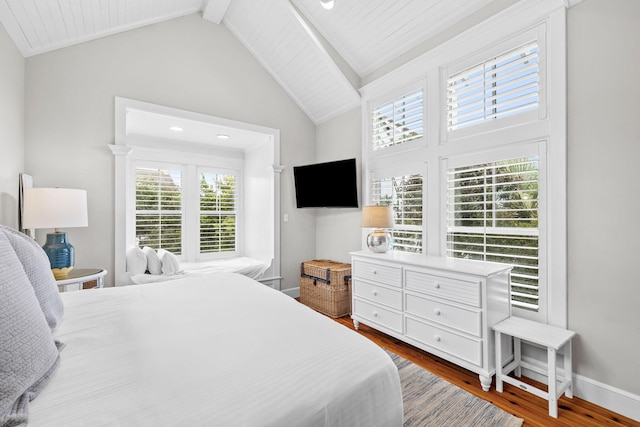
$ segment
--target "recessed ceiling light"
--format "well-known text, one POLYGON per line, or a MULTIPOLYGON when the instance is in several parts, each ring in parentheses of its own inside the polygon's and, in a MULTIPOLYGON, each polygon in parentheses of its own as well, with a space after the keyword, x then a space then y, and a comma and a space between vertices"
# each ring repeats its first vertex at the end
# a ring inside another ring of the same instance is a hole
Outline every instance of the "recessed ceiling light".
POLYGON ((183 130, 184 129, 178 126, 172 126, 169 128, 171 131, 178 132, 182 132, 183 130))
POLYGON ((329 10, 333 8, 335 3, 335 0, 320 0, 321 5, 326 9, 329 10))
POLYGON ((229 139, 230 137, 229 135, 225 134, 219 134, 218 133, 217 138, 222 139, 229 139))

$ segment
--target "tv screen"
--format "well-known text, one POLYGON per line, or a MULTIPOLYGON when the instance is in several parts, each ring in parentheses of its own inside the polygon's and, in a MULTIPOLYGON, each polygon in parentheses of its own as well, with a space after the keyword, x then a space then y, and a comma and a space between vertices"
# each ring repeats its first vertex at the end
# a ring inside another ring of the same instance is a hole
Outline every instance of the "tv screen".
POLYGON ((316 208, 320 207, 331 208, 358 208, 356 165, 356 158, 343 160, 299 166, 293 167, 295 184, 296 202, 298 208, 316 208))

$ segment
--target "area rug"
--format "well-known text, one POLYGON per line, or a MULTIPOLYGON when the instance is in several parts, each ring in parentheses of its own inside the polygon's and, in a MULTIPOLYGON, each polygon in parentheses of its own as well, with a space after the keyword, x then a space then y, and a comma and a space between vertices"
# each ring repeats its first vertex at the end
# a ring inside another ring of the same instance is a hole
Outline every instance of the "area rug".
POLYGON ((519 427, 523 424, 523 420, 508 413, 488 402, 450 383, 397 355, 387 351, 398 368, 402 388, 405 420, 404 427, 426 427, 430 426, 445 427, 481 427, 485 426, 496 427, 519 427))

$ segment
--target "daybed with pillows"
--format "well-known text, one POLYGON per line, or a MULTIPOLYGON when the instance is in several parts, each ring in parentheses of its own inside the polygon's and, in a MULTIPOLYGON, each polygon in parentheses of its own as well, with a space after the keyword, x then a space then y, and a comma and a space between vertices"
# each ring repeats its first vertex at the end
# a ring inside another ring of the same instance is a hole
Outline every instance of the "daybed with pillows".
POLYGON ((130 284, 139 284, 160 282, 185 277, 196 277, 216 272, 228 272, 241 274, 256 280, 260 279, 269 266, 269 263, 251 257, 237 257, 190 263, 181 263, 176 255, 163 249, 158 249, 157 253, 153 248, 146 246, 142 248, 133 246, 127 250, 126 257, 127 272, 130 280, 130 284))
POLYGON ((152 284, 58 293, 45 253, 30 237, 0 225, 0 413, 0 427, 26 425, 30 427, 167 426, 333 426, 401 426, 403 421, 402 398, 398 371, 388 354, 369 340, 275 290, 237 273, 219 273, 152 284))

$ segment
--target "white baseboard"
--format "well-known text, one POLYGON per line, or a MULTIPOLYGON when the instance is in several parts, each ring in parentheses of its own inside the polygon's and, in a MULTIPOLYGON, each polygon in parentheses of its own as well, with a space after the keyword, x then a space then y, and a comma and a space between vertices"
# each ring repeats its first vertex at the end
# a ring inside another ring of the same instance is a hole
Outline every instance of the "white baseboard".
MULTIPOLYGON (((628 392, 586 377, 574 373, 573 378, 573 391, 575 396, 629 418, 640 421, 640 396, 628 392)), ((522 375, 543 383, 547 385, 547 378, 532 370, 523 368, 522 375)), ((532 358, 523 357, 523 361, 545 371, 547 367, 539 361, 532 358)), ((558 367, 559 374, 563 371, 558 367)))
POLYGON ((298 287, 296 288, 292 288, 281 290, 281 292, 293 298, 298 298, 300 295, 300 288, 298 287))

